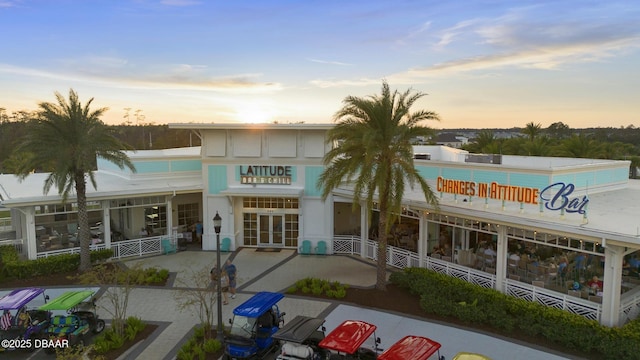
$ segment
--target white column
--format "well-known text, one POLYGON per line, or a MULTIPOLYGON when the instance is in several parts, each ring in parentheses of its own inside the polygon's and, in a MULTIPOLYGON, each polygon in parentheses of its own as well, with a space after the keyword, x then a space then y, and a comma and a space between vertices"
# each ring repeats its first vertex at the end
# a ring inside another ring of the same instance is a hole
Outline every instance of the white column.
POLYGON ((605 264, 603 282, 602 312, 601 319, 601 324, 608 326, 618 326, 619 317, 622 269, 622 265, 624 253, 624 248, 616 245, 611 245, 607 244, 605 248, 605 264))
POLYGON ((36 241, 35 218, 35 207, 31 206, 21 209, 24 213, 25 217, 25 224, 26 232, 23 237, 24 241, 22 246, 26 246, 27 256, 29 260, 33 260, 37 259, 37 246, 36 241))
POLYGON ((172 236, 173 234, 173 219, 172 200, 172 196, 167 196, 166 199, 166 234, 164 235, 172 236))
POLYGON ((103 217, 102 221, 103 227, 103 238, 106 248, 111 248, 111 228, 110 223, 111 225, 110 216, 110 202, 107 200, 101 202, 101 206, 103 211, 103 217))
POLYGON ((417 242, 417 249, 419 258, 418 267, 424 267, 424 258, 426 257, 427 251, 428 245, 427 247, 428 231, 427 222, 426 217, 423 210, 419 213, 421 214, 419 221, 419 234, 417 242))
POLYGON ((504 292, 503 286, 505 277, 506 279, 508 261, 507 260, 508 248, 508 244, 506 230, 506 226, 499 226, 498 229, 496 257, 496 284, 495 288, 496 290, 504 292))

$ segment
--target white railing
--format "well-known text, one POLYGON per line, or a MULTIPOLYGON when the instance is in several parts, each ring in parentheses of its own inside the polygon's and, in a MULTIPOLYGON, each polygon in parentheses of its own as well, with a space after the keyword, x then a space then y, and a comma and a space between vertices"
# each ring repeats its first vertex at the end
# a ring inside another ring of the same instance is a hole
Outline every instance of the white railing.
MULTIPOLYGON (((602 311, 601 305, 590 301, 556 292, 551 290, 538 287, 522 282, 504 279, 505 293, 511 296, 564 310, 594 320, 599 320, 602 311)), ((496 289, 496 276, 479 270, 439 259, 428 257, 423 258, 423 267, 453 277, 466 281, 485 288, 496 289)), ((396 268, 419 267, 419 255, 411 251, 392 246, 387 246, 387 264, 396 268)), ((360 238, 356 236, 335 236, 333 242, 334 253, 341 254, 360 255, 360 238)), ((367 259, 377 260, 377 241, 367 240, 365 253, 367 259)), ((640 290, 638 294, 624 309, 632 309, 637 313, 640 309, 640 290)), ((623 310, 621 307, 621 315, 623 310)))
POLYGON ((12 221, 10 217, 8 218, 0 218, 0 231, 9 231, 13 230, 12 225, 12 221))
POLYGON ((636 318, 640 315, 640 287, 631 290, 621 296, 619 324, 621 325, 627 323, 627 322, 636 318))
MULTIPOLYGON (((142 238, 137 239, 114 242, 111 243, 111 248, 113 252, 113 259, 119 259, 129 257, 151 255, 158 255, 162 253, 161 239, 168 238, 174 243, 178 240, 170 236, 156 236, 152 237, 142 238)), ((43 252, 38 252, 37 257, 40 258, 57 255, 79 253, 81 249, 78 247, 72 247, 74 248, 69 248, 43 252)), ((106 245, 104 244, 90 245, 90 250, 97 250, 106 249, 106 245)))
POLYGON ((23 239, 13 239, 9 240, 0 240, 0 246, 13 245, 16 250, 19 254, 23 254, 23 239))

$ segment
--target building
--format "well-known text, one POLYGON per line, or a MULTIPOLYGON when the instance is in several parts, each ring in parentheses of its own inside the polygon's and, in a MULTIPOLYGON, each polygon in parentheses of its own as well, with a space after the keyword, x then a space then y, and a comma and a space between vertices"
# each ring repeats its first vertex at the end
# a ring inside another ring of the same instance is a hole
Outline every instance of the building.
MULTIPOLYGON (((391 230, 388 264, 395 267, 422 266, 512 295, 570 311, 614 327, 636 317, 640 307, 640 280, 636 255, 640 245, 640 225, 636 213, 640 197, 640 183, 628 179, 629 161, 482 155, 444 146, 419 146, 414 152, 429 155, 415 160, 415 166, 440 197, 438 212, 426 204, 418 190, 406 191, 401 219, 391 230), (599 276, 601 289, 586 287, 591 277, 599 276)), ((123 171, 103 161, 98 161, 98 190, 89 187, 90 217, 96 247, 111 247, 117 257, 132 255, 141 248, 159 252, 159 237, 189 237, 194 223, 203 221, 202 250, 215 250, 216 242, 211 220, 217 213, 224 219, 220 236, 230 240, 232 247, 278 247, 298 249, 304 239, 314 247, 323 242, 331 253, 349 253, 372 259, 376 258, 376 208, 370 221, 365 204, 353 204, 353 194, 347 183, 323 201, 317 181, 324 168, 323 157, 331 145, 324 140, 330 124, 170 124, 171 128, 192 130, 202 138, 202 147, 129 153, 138 172, 123 171)), ((58 194, 40 194, 46 174, 33 174, 21 183, 11 175, 0 175, 1 205, 12 210, 11 232, 4 232, 5 242, 20 243, 29 259, 77 249, 74 199, 63 205, 58 194)))

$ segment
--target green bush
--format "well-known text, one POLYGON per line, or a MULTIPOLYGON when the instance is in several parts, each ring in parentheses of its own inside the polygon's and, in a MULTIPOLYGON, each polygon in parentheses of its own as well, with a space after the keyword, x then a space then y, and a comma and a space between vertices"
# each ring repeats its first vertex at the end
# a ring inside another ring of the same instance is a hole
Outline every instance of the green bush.
POLYGON ((123 346, 125 341, 130 341, 135 339, 136 335, 144 329, 146 325, 141 319, 134 317, 128 317, 126 320, 124 332, 124 336, 119 335, 113 328, 109 328, 95 338, 94 345, 94 351, 98 354, 104 354, 113 349, 117 349, 123 346))
POLYGON ((559 309, 512 297, 492 289, 483 288, 459 279, 422 268, 407 268, 402 272, 391 273, 390 282, 407 289, 413 294, 420 297, 420 304, 424 312, 446 317, 453 317, 467 323, 489 325, 499 332, 508 334, 516 331, 532 339, 543 338, 567 349, 578 350, 594 358, 609 359, 624 359, 637 358, 640 353, 640 319, 634 320, 620 328, 611 328, 601 325, 596 321, 559 309))
MULTIPOLYGON (((4 245, 0 251, 0 256, 3 260, 3 267, 2 272, 8 278, 22 279, 77 270, 80 263, 80 254, 63 254, 32 260, 26 260, 22 261, 12 254, 12 252, 4 245)), ((112 257, 112 249, 104 249, 102 250, 95 250, 90 253, 92 263, 101 262, 112 257)))
POLYGON ((296 293, 298 290, 305 294, 309 294, 310 293, 317 296, 325 294, 324 295, 330 298, 335 298, 339 299, 345 297, 349 285, 343 285, 336 281, 332 282, 326 280, 308 277, 304 279, 296 281, 295 285, 291 287, 286 291, 289 293, 296 293))
POLYGON ((222 345, 218 339, 205 339, 205 326, 199 326, 194 329, 194 335, 182 346, 178 352, 177 357, 178 360, 205 359, 207 353, 214 353, 219 351, 222 349, 222 345))
POLYGON ((219 340, 215 339, 206 339, 204 343, 203 348, 206 353, 214 353, 222 349, 222 345, 219 340))

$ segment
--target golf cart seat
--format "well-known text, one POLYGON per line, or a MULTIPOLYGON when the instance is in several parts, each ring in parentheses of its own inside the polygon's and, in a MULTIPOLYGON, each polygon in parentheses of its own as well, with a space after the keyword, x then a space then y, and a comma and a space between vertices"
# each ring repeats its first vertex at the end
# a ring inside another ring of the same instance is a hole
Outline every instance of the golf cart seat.
POLYGON ((60 315, 55 315, 51 320, 51 324, 48 331, 49 333, 58 334, 65 334, 73 332, 80 326, 80 320, 77 316, 73 315, 66 316, 60 315))
POLYGON ((286 342, 282 345, 281 352, 281 358, 288 359, 311 359, 314 353, 310 346, 286 342))

